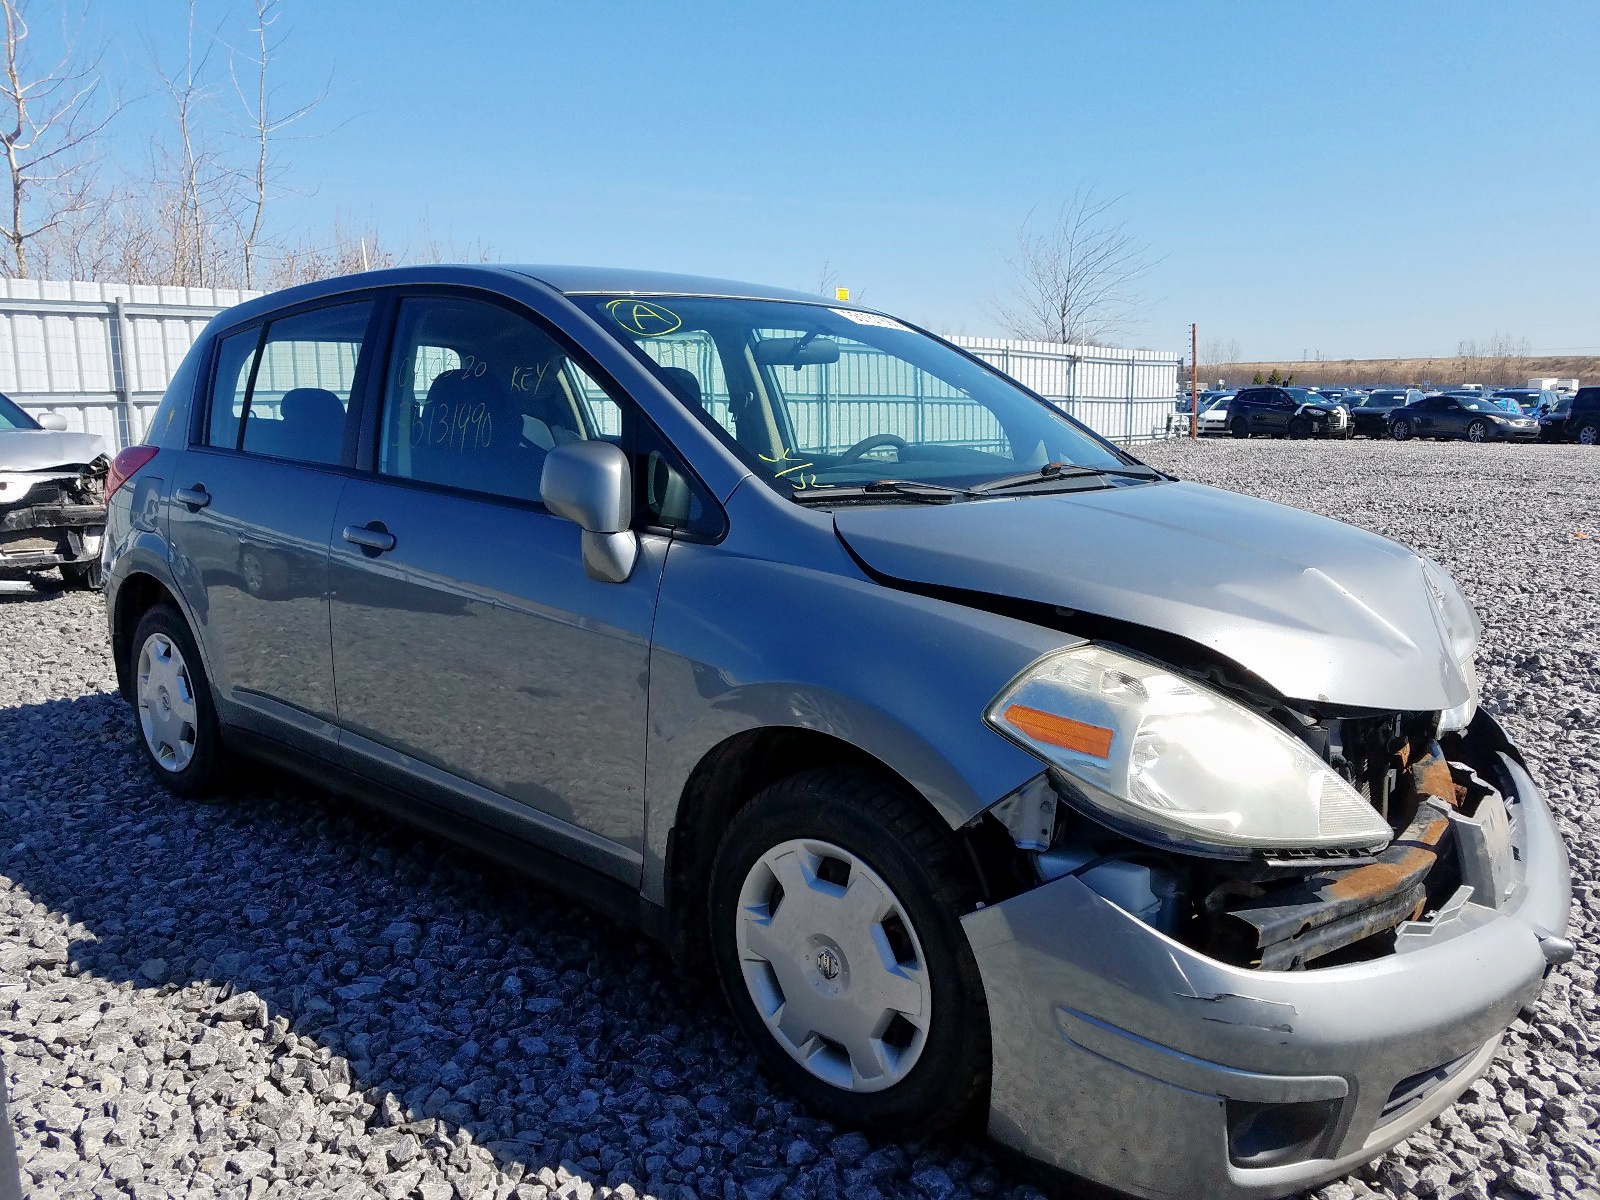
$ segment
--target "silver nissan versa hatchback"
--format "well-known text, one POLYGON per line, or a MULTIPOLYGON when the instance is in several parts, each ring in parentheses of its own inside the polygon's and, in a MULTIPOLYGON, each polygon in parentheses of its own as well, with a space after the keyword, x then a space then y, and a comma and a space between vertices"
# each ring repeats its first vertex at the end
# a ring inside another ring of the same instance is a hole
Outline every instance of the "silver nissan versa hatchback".
POLYGON ((1047 1166, 1140 1195, 1279 1196, 1348 1172, 1436 1116, 1490 1063, 1503 1032, 1567 956, 1567 852, 1521 754, 1477 701, 1475 614, 1439 565, 1393 542, 1325 518, 1177 480, 1137 461, 983 362, 898 319, 842 303, 741 283, 617 270, 472 266, 400 269, 319 282, 246 303, 215 317, 176 373, 144 444, 121 452, 110 474, 104 593, 119 678, 155 776, 181 797, 212 792, 228 754, 260 755, 472 844, 627 917, 719 975, 734 1016, 773 1073, 826 1117, 893 1136, 985 1121, 991 1137, 1047 1166))

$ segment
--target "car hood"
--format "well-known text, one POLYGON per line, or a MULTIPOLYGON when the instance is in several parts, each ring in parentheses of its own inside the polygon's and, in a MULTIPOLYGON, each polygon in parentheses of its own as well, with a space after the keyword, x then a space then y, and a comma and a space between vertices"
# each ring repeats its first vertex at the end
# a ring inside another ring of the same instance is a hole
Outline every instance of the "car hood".
POLYGON ((1058 494, 1034 494, 933 506, 884 505, 841 508, 833 514, 838 535, 871 571, 894 580, 1034 601, 1168 631, 1208 647, 1244 667, 1291 699, 1389 710, 1441 711, 1465 703, 1473 691, 1457 658, 1476 643, 1476 625, 1464 600, 1441 571, 1428 578, 1422 557, 1386 538, 1307 512, 1196 484, 1162 483, 1058 494), (1455 613, 1455 628, 1446 630, 1445 605, 1455 613))
POLYGON ((104 437, 93 434, 44 430, 13 430, 0 432, 0 470, 27 472, 90 464, 99 456, 110 456, 104 437))

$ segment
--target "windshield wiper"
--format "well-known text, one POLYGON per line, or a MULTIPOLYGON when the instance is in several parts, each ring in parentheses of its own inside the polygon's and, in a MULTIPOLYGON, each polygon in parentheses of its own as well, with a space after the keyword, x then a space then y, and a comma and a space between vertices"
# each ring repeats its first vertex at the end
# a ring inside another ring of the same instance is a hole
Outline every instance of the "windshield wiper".
POLYGON ((856 499, 887 495, 899 496, 925 503, 948 503, 956 497, 971 497, 981 494, 975 489, 908 480, 882 479, 861 485, 815 485, 795 490, 792 494, 794 499, 802 503, 811 503, 834 499, 856 499))
POLYGON ((1039 469, 1025 474, 1004 477, 977 485, 971 492, 980 495, 1039 483, 1078 478, 1112 476, 1149 481, 1171 478, 1153 468, 1128 469, 1057 463, 1048 463, 1039 469))

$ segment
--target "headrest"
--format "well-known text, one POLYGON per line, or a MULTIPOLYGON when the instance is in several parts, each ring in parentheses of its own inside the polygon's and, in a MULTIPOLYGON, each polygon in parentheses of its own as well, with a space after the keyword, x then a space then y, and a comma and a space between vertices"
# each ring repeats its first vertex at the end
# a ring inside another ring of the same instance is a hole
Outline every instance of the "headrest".
POLYGON ((702 389, 698 378, 689 370, 679 367, 660 367, 660 371, 663 377, 663 381, 671 392, 685 402, 696 407, 702 406, 702 389))
POLYGON ((280 403, 280 411, 283 420, 297 423, 344 421, 345 410, 337 395, 325 389, 308 387, 292 389, 285 393, 280 403))

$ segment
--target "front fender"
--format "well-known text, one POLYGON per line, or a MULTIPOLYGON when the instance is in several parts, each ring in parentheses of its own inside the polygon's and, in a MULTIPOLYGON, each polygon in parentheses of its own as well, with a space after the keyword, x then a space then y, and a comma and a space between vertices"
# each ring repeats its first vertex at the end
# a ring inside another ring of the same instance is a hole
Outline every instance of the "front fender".
POLYGON ((658 608, 651 664, 644 894, 661 902, 666 845, 689 777, 706 754, 731 736, 760 728, 801 728, 833 736, 877 758, 908 781, 955 828, 1040 772, 1040 761, 989 729, 982 712, 1009 680, 1037 657, 1076 640, 1058 631, 886 587, 864 576, 828 531, 794 561, 778 562, 744 556, 734 547, 675 543, 668 556, 658 608))

